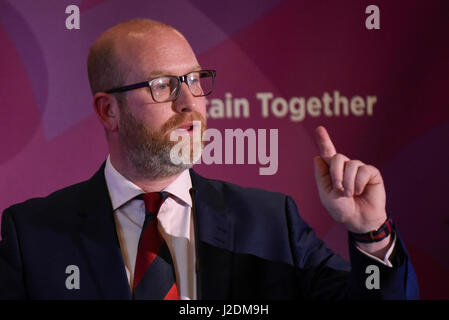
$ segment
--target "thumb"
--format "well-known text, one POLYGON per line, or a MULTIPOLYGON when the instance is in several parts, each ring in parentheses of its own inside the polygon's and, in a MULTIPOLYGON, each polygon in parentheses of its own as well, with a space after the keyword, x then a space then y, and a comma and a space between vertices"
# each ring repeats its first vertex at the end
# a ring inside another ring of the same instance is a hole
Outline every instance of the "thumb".
POLYGON ((331 191, 332 189, 332 183, 329 172, 329 169, 327 165, 323 159, 319 156, 315 156, 314 159, 314 164, 315 178, 319 191, 324 191, 327 193, 331 191))

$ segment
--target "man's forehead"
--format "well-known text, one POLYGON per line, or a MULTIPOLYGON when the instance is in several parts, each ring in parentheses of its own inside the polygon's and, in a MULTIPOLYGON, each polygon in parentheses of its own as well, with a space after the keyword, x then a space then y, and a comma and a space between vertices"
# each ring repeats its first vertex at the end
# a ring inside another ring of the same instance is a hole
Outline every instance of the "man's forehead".
POLYGON ((196 71, 198 71, 202 69, 200 65, 196 64, 198 65, 192 66, 194 67, 188 66, 183 67, 177 66, 176 70, 177 69, 183 69, 187 71, 183 72, 181 73, 183 74, 177 74, 180 72, 175 72, 171 70, 168 69, 164 70, 163 69, 151 71, 147 76, 149 77, 147 78, 153 78, 161 76, 172 75, 184 75, 191 72, 196 71))
POLYGON ((145 78, 148 79, 166 75, 171 75, 180 76, 195 71, 201 70, 201 67, 194 54, 186 53, 169 55, 171 54, 152 55, 151 52, 145 52, 139 55, 139 58, 134 60, 133 67, 138 69, 145 78))

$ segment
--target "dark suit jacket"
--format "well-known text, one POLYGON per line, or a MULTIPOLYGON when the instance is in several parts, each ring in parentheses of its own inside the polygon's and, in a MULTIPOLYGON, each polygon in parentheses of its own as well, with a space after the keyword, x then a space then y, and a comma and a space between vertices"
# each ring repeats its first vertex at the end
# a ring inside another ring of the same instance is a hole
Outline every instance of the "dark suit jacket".
MULTIPOLYGON (((257 189, 246 188, 220 181, 207 179, 190 170, 192 177, 197 248, 198 299, 295 299, 299 298, 318 299, 366 298, 381 299, 399 299, 418 298, 418 288, 415 274, 400 237, 392 256, 393 268, 389 268, 360 253, 350 242, 350 264, 324 246, 323 242, 316 237, 312 229, 302 220, 292 199, 285 195, 257 189), (364 284, 368 276, 365 272, 368 265, 377 265, 380 270, 380 289, 368 290, 364 284)), ((2 240, 0 244, 0 298, 63 299, 131 299, 130 291, 114 222, 111 203, 105 181, 104 166, 89 180, 58 191, 45 198, 33 199, 10 207, 4 211, 2 219, 2 240), (80 288, 68 290, 65 283, 69 275, 65 273, 67 265, 77 265, 80 273, 80 288)))

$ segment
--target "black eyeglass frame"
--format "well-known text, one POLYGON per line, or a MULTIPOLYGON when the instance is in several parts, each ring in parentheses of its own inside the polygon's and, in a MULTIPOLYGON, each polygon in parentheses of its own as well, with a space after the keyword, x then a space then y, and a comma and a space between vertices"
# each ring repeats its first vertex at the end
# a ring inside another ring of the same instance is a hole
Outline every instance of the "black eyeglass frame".
POLYGON ((185 75, 181 76, 177 76, 169 75, 157 77, 151 80, 134 84, 128 85, 121 87, 110 89, 103 92, 108 93, 119 93, 137 89, 145 87, 150 87, 150 92, 152 97, 155 102, 160 103, 174 101, 179 97, 180 87, 183 82, 188 86, 189 90, 194 97, 198 97, 210 95, 212 93, 214 86, 214 82, 216 75, 216 70, 199 70, 193 71, 185 75), (170 77, 178 79, 178 85, 175 96, 171 99, 163 101, 157 101, 154 97, 151 86, 152 82, 162 77, 170 77), (187 77, 191 74, 198 72, 209 72, 212 77, 212 84, 210 92, 203 94, 199 95, 195 95, 190 88, 189 84, 187 81, 187 77))

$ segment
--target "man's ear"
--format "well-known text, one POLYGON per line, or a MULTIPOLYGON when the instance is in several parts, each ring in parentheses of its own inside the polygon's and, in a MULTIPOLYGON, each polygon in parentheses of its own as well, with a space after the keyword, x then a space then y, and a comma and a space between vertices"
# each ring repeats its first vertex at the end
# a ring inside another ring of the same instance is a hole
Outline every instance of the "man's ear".
POLYGON ((100 120, 105 128, 105 130, 109 131, 114 132, 118 130, 119 116, 119 108, 117 99, 113 95, 102 92, 99 92, 94 95, 93 100, 95 110, 100 120))

